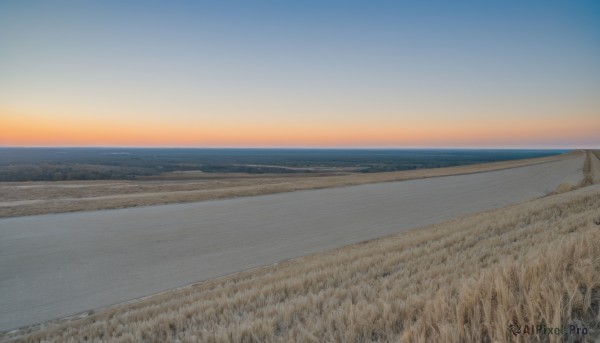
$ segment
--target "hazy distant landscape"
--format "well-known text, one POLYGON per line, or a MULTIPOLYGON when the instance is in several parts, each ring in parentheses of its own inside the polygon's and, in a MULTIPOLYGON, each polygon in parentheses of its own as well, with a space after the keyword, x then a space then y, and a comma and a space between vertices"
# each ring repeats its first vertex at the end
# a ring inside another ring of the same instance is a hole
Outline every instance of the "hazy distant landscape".
MULTIPOLYGON (((174 171, 145 176, 130 176, 126 179, 94 180, 34 181, 0 182, 0 217, 6 217, 91 210, 112 209, 141 206, 210 200, 296 191, 358 185, 370 183, 400 181, 445 176, 485 172, 562 160, 582 153, 578 150, 565 154, 558 154, 547 151, 521 151, 435 150, 425 151, 421 157, 419 150, 393 150, 387 151, 363 150, 354 155, 343 150, 322 151, 318 150, 297 151, 293 150, 237 150, 229 153, 251 166, 256 166, 258 162, 251 159, 257 154, 273 163, 287 165, 301 157, 305 160, 301 167, 285 167, 303 169, 292 172, 274 172, 283 168, 269 167, 269 173, 205 172, 197 170, 174 171), (390 164, 434 165, 466 163, 458 166, 430 168, 419 168, 388 172, 356 172, 349 162, 340 168, 340 162, 326 162, 325 157, 340 160, 369 162, 386 160, 390 164), (523 157, 532 155, 550 155, 545 157, 529 158, 481 163, 471 162, 511 156, 523 157), (308 163, 310 156, 320 157, 319 161, 312 165, 308 163)), ((213 159, 227 160, 233 158, 225 153, 222 157, 216 156, 221 150, 193 151, 199 156, 187 159, 202 161, 202 153, 213 155, 213 159)), ((100 167, 89 166, 78 168, 84 177, 93 177, 100 167)), ((169 150, 160 150, 165 160, 177 161, 175 156, 169 156, 169 150)), ((44 168, 52 169, 43 163, 35 167, 26 167, 38 172, 44 168)), ((162 160, 145 157, 159 169, 162 160)), ((111 157, 118 150, 118 157, 126 156, 119 149, 111 150, 111 157)), ((570 182, 562 186, 567 189, 574 187, 577 182, 570 182)), ((146 150, 138 149, 139 155, 152 156, 146 150)), ((27 149, 14 149, 18 151, 27 156, 27 149)), ((16 176, 24 177, 16 166, 16 176)), ((138 158, 130 158, 133 163, 140 163, 138 158)), ((100 166, 105 169, 120 167, 100 166)), ((60 168, 72 168, 67 165, 60 168)))
POLYGON ((179 172, 270 174, 331 173, 347 173, 351 172, 366 173, 399 171, 457 166, 482 163, 550 156, 565 152, 565 150, 490 150, 464 149, 460 150, 444 149, 431 150, 423 149, 378 149, 165 149, 99 148, 0 148, 0 181, 55 181, 78 180, 115 180, 150 179, 157 176, 168 176, 168 173, 179 172))

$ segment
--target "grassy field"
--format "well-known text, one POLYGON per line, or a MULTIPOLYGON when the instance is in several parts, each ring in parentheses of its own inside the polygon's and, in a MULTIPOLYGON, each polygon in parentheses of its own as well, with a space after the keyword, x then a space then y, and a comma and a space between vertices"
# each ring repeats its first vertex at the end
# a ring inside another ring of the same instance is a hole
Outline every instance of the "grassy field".
MULTIPOLYGON (((566 154, 537 158, 506 161, 442 168, 411 170, 395 172, 373 173, 351 173, 343 175, 314 173, 310 174, 214 174, 186 172, 171 173, 145 181, 109 180, 95 181, 13 182, 0 182, 0 217, 7 217, 88 210, 112 209, 138 206, 197 201, 286 192, 300 190, 346 186, 378 182, 384 182, 491 171, 559 160, 583 154, 579 150, 566 154)), ((564 190, 572 189, 569 185, 565 185, 564 190)))
MULTIPOLYGON (((591 185, 528 202, 449 221, 403 233, 236 274, 62 320, 3 335, 0 339, 18 338, 27 342, 200 342, 407 342, 592 342, 600 338, 600 189, 600 185, 591 185), (555 328, 575 326, 586 330, 587 335, 522 334, 515 336, 509 330, 509 324, 531 324, 555 328)), ((587 172, 595 175, 591 161, 587 172)))

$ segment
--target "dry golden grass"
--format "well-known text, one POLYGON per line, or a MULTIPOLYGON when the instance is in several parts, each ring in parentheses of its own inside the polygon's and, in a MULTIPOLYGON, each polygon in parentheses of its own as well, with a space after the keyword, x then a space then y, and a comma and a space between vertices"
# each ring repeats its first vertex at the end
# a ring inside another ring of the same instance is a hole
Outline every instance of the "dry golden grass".
POLYGON ((580 186, 585 186, 590 185, 594 183, 594 177, 592 167, 592 163, 595 158, 595 154, 589 151, 586 151, 586 158, 582 169, 583 173, 583 178, 580 182, 580 186))
POLYGON ((583 341, 592 342, 600 336, 600 226, 594 222, 600 220, 600 184, 524 203, 453 220, 399 234, 240 273, 167 292, 129 303, 100 310, 84 318, 73 318, 0 336, 7 340, 21 335, 19 340, 29 342, 321 342, 529 342, 561 342, 561 336, 512 336, 508 329, 510 323, 544 324, 550 327, 576 324, 589 330, 583 341))
POLYGON ((586 158, 586 163, 589 163, 589 166, 586 165, 584 171, 584 179, 585 185, 594 184, 600 183, 600 151, 588 151, 586 158))
MULTIPOLYGON (((567 154, 533 159, 508 161, 444 168, 416 170, 384 173, 335 175, 320 174, 302 175, 285 174, 252 176, 239 174, 228 175, 202 174, 191 180, 181 180, 178 175, 163 180, 141 181, 77 181, 55 182, 20 182, 0 183, 0 217, 7 217, 88 210, 112 209, 139 206, 198 201, 286 192, 300 190, 348 186, 368 183, 398 181, 412 179, 474 173, 511 168, 554 161, 580 155, 583 152, 578 151, 567 154)), ((191 174, 184 174, 185 178, 189 178, 191 174)))

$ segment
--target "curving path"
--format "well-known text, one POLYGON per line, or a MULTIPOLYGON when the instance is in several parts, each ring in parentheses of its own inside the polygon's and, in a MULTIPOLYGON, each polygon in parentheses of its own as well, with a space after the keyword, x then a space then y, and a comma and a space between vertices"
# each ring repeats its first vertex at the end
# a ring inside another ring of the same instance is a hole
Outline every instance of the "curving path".
POLYGON ((463 215, 499 207, 548 194, 565 182, 576 184, 582 177, 582 168, 585 157, 581 155, 566 160, 484 173, 374 184, 193 203, 0 219, 0 330, 7 330, 125 301, 194 282, 394 233, 463 215))

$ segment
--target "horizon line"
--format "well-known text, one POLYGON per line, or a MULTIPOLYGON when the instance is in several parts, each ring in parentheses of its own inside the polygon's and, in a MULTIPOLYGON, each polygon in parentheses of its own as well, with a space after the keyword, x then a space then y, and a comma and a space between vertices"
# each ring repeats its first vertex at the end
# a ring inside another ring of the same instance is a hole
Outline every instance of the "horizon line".
POLYGON ((600 147, 532 147, 496 146, 492 147, 486 146, 467 147, 463 146, 446 146, 442 147, 438 146, 377 146, 373 147, 367 146, 352 146, 348 147, 332 146, 293 146, 289 147, 283 146, 276 147, 270 146, 259 146, 255 147, 241 146, 57 146, 4 146, 0 145, 0 149, 206 149, 223 150, 227 149, 246 150, 589 150, 600 149, 600 147))

